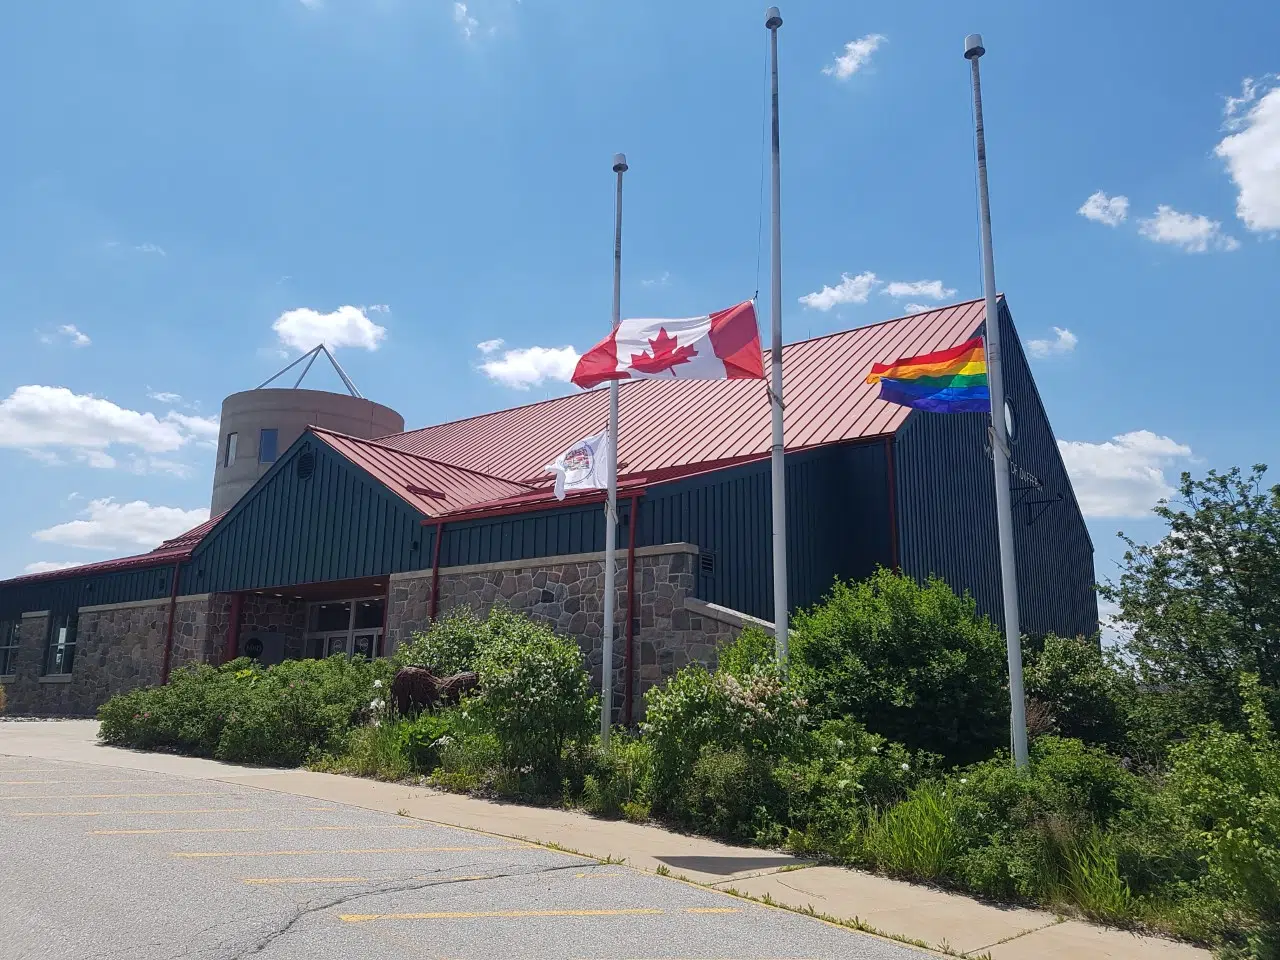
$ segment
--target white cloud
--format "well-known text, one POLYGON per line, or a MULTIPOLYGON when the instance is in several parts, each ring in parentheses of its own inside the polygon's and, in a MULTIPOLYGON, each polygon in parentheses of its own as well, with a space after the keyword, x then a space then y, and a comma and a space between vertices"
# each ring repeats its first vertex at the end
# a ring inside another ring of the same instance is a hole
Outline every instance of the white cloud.
POLYGON ((172 392, 160 391, 154 392, 150 391, 146 394, 149 398, 165 404, 172 404, 180 402, 182 399, 181 395, 172 392))
POLYGON ((533 347, 505 351, 500 358, 484 361, 479 368, 493 380, 511 388, 523 390, 542 385, 546 381, 569 381, 580 356, 572 347, 550 348, 533 347))
POLYGON ((1073 352, 1078 343, 1078 337, 1068 329, 1054 326, 1054 337, 1050 339, 1034 339, 1026 342, 1027 351, 1033 356, 1042 358, 1057 355, 1061 355, 1073 352))
POLYGON ((479 351, 484 354, 490 354, 502 347, 505 342, 502 338, 495 338, 480 342, 476 346, 479 351))
POLYGON ((841 80, 846 80, 868 63, 871 57, 880 46, 888 40, 886 36, 879 34, 869 34, 845 44, 844 55, 837 56, 833 63, 823 68, 823 73, 841 80))
POLYGON ((935 300, 942 300, 955 295, 957 291, 953 288, 945 288, 940 280, 922 280, 913 282, 905 282, 897 281, 887 283, 881 293, 895 298, 918 297, 929 298, 935 300))
POLYGON ((29 574, 45 573, 69 568, 81 565, 84 561, 38 561, 27 564, 24 568, 24 573, 29 574))
POLYGON ((669 285, 670 279, 670 275, 669 271, 664 271, 659 277, 641 280, 642 285, 646 287, 665 287, 669 285))
POLYGON ((331 348, 350 346, 376 351, 387 333, 386 328, 373 322, 363 308, 345 305, 330 313, 322 313, 309 308, 298 308, 284 312, 272 325, 281 344, 302 351, 310 350, 322 342, 331 348))
POLYGON ((1081 207, 1077 210, 1078 214, 1090 220, 1114 227, 1127 219, 1129 207, 1129 200, 1126 196, 1120 195, 1108 197, 1103 191, 1099 190, 1089 196, 1081 207))
POLYGON ((1139 233, 1155 242, 1175 245, 1187 252, 1202 253, 1212 249, 1229 252, 1238 249, 1240 243, 1235 238, 1222 232, 1220 221, 1210 220, 1207 216, 1182 213, 1165 204, 1157 206, 1156 215, 1139 221, 1139 233))
POLYGON ((1252 231, 1280 230, 1280 87, 1279 78, 1273 75, 1257 80, 1251 78, 1244 80, 1241 98, 1228 98, 1225 111, 1228 129, 1233 131, 1216 146, 1214 153, 1225 161, 1229 173, 1238 190, 1236 216, 1252 231))
POLYGON ((390 309, 389 305, 383 304, 371 304, 366 309, 373 312, 382 313, 390 313, 390 309))
POLYGON ((908 313, 908 315, 913 314, 927 312, 936 309, 936 307, 924 304, 916 303, 906 303, 903 307, 908 313))
POLYGON ((66 522, 35 532, 32 537, 44 542, 88 549, 111 550, 136 549, 147 550, 198 525, 208 519, 208 509, 203 507, 187 510, 173 507, 153 506, 142 500, 122 504, 106 498, 91 500, 82 514, 84 518, 66 522))
POLYGON ((153 243, 146 242, 134 247, 136 251, 149 254, 154 254, 163 257, 167 256, 166 251, 161 247, 153 243))
POLYGON ((133 457, 130 461, 128 467, 131 472, 141 475, 164 473, 181 478, 186 478, 192 474, 192 468, 187 464, 167 458, 155 457, 133 457))
POLYGON ((309 9, 319 9, 322 5, 322 0, 300 0, 301 4, 309 9))
POLYGON ((1141 430, 1122 434, 1102 443, 1058 440, 1058 445, 1082 511, 1086 517, 1139 517, 1147 515, 1158 501, 1172 495, 1174 491, 1165 476, 1164 470, 1179 461, 1191 457, 1191 448, 1168 437, 1141 430))
POLYGON ((219 417, 204 417, 182 414, 175 411, 170 411, 165 415, 165 420, 179 425, 191 439, 209 446, 217 446, 219 434, 219 417))
POLYGON ((880 283, 875 273, 868 271, 853 276, 843 272, 839 285, 833 287, 824 285, 822 290, 804 295, 798 299, 805 306, 824 311, 828 311, 838 305, 853 303, 861 304, 866 303, 872 290, 880 283))
POLYGON ((454 22, 459 25, 464 37, 470 39, 479 26, 478 21, 472 16, 469 13, 467 4, 463 2, 454 2, 454 22))
POLYGON ((89 337, 72 324, 65 324, 58 327, 58 332, 68 338, 72 346, 77 347, 84 347, 90 345, 92 341, 89 337))
MULTIPOLYGON (((172 453, 194 443, 207 446, 217 445, 218 419, 184 415, 171 410, 162 417, 121 407, 106 399, 74 393, 67 388, 24 384, 0 402, 0 447, 15 448, 48 465, 58 466, 77 461, 99 469, 113 469, 118 463, 108 450, 118 446, 138 448, 145 455, 172 453)), ((158 470, 169 469, 161 465, 173 461, 156 461, 158 470)))

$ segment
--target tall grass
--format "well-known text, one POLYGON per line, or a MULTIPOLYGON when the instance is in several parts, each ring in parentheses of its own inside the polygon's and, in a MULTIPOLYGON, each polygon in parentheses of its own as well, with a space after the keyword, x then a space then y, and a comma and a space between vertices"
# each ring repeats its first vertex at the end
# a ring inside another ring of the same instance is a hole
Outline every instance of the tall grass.
POLYGON ((1074 834, 1065 846, 1064 876, 1057 892, 1059 898, 1076 905, 1089 917, 1100 920, 1118 920, 1132 916, 1134 911, 1134 900, 1129 885, 1121 876, 1117 859, 1111 843, 1102 831, 1094 826, 1081 833, 1074 834))
POLYGON ((925 880, 936 880, 947 876, 966 847, 957 823, 955 801, 941 784, 927 783, 913 791, 909 798, 884 812, 872 817, 868 825, 865 840, 865 852, 876 866, 892 875, 925 880))

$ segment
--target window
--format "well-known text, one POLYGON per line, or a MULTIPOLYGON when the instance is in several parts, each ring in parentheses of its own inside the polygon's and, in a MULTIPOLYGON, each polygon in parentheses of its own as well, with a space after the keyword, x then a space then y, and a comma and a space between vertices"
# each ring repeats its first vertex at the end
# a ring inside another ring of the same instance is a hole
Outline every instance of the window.
POLYGON ((76 640, 77 614, 71 613, 50 616, 50 622, 45 670, 45 675, 63 675, 71 673, 75 654, 76 640))
POLYGON ((0 622, 0 676, 9 676, 15 673, 17 649, 19 644, 20 630, 20 620, 0 622))
POLYGON ((229 467, 235 462, 237 450, 238 438, 238 433, 232 432, 227 435, 224 457, 224 467, 229 467))
POLYGON ((274 428, 265 428, 260 430, 258 454, 258 463, 267 464, 275 462, 278 456, 278 430, 274 428))
POLYGON ((1016 442, 1018 438, 1017 430, 1018 424, 1013 406, 1007 398, 1004 403, 1004 415, 1006 431, 1006 436, 1010 444, 1016 442))

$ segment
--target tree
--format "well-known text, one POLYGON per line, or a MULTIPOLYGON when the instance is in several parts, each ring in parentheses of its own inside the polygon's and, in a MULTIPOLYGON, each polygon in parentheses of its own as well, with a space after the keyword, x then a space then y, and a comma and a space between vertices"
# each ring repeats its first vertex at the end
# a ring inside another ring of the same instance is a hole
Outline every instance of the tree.
POLYGON ((1119 605, 1116 621, 1132 635, 1125 646, 1145 687, 1160 703, 1167 734, 1178 734, 1197 724, 1216 721, 1231 729, 1244 729, 1245 719, 1238 686, 1241 673, 1256 674, 1270 715, 1280 718, 1280 485, 1264 488, 1265 465, 1255 465, 1247 476, 1238 467, 1222 474, 1211 471, 1201 480, 1183 472, 1175 501, 1162 501, 1154 511, 1169 526, 1165 537, 1154 545, 1140 544, 1120 533, 1127 546, 1120 581, 1104 585, 1101 595, 1119 605))
POLYGON ((1135 693, 1130 673, 1115 651, 1101 647, 1096 637, 1062 637, 1048 634, 1039 650, 1028 651, 1026 664, 1026 694, 1047 707, 1052 731, 1060 735, 1114 748, 1124 743, 1128 709, 1135 693))

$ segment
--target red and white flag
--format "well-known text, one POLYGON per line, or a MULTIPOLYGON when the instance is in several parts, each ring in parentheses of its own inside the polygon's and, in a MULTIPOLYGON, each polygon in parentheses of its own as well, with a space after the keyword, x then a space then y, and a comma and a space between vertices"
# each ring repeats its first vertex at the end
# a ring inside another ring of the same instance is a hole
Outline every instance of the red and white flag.
POLYGON ((582 388, 590 388, 610 380, 660 377, 684 379, 764 379, 762 352, 753 301, 746 301, 726 310, 700 317, 681 319, 629 319, 621 321, 612 334, 580 357, 571 381, 582 388))

